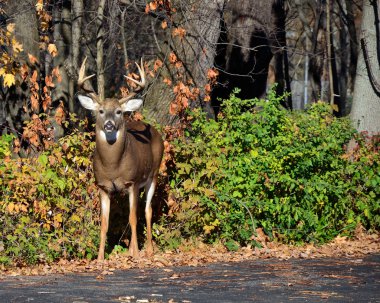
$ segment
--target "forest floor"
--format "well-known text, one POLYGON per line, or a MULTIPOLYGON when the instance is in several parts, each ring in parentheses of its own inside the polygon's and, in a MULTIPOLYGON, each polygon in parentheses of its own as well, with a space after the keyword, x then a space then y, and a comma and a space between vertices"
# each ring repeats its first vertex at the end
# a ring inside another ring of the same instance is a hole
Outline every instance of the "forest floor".
POLYGON ((129 256, 127 252, 123 253, 112 253, 107 260, 100 262, 96 260, 61 260, 51 264, 40 264, 32 266, 16 266, 6 267, 0 264, 0 280, 7 276, 18 276, 22 275, 27 276, 72 273, 97 273, 97 279, 104 279, 105 276, 112 275, 115 270, 122 270, 135 268, 140 269, 172 267, 187 266, 197 267, 212 263, 235 262, 249 261, 263 259, 276 259, 280 260, 299 259, 311 259, 335 257, 343 257, 347 258, 360 257, 370 254, 380 254, 380 234, 368 234, 363 228, 358 228, 354 237, 350 238, 346 237, 337 237, 331 242, 323 245, 309 244, 301 246, 293 246, 269 241, 262 231, 258 228, 256 240, 263 246, 262 248, 252 247, 243 247, 236 251, 228 251, 223 245, 207 245, 203 243, 184 245, 175 250, 163 251, 156 251, 154 255, 150 257, 146 255, 144 250, 140 252, 139 258, 133 258, 129 256))

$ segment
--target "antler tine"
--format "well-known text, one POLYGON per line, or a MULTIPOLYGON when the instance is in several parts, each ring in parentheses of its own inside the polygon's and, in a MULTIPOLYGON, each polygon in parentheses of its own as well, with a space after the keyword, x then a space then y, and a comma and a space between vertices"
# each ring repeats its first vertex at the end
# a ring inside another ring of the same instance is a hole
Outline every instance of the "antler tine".
POLYGON ((124 77, 136 84, 140 86, 142 89, 145 85, 145 74, 143 66, 143 62, 141 58, 141 67, 139 64, 135 63, 139 71, 141 79, 141 81, 139 81, 128 76, 124 75, 124 77))
POLYGON ((139 81, 128 76, 124 75, 124 77, 136 84, 138 85, 138 88, 127 96, 119 100, 119 103, 122 104, 134 97, 138 91, 142 90, 145 87, 146 83, 145 71, 144 70, 143 61, 141 57, 141 62, 139 66, 139 64, 135 62, 139 72, 141 80, 139 81))
POLYGON ((81 66, 80 69, 78 77, 78 86, 79 88, 84 90, 93 100, 100 104, 101 102, 100 98, 95 92, 92 87, 90 89, 86 88, 84 84, 85 84, 86 81, 95 76, 95 74, 93 74, 89 76, 85 76, 85 72, 86 66, 87 56, 86 56, 83 61, 81 66))

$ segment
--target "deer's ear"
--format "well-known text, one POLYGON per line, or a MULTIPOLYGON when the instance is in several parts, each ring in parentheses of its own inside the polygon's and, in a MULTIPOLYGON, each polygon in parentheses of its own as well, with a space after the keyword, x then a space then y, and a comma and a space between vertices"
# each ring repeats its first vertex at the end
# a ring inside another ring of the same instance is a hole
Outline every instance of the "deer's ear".
POLYGON ((94 100, 87 96, 79 95, 78 94, 78 98, 82 106, 87 109, 94 111, 98 109, 98 103, 94 101, 94 100))
POLYGON ((134 111, 138 110, 141 106, 143 102, 143 100, 141 99, 132 99, 127 102, 121 105, 123 112, 134 111))

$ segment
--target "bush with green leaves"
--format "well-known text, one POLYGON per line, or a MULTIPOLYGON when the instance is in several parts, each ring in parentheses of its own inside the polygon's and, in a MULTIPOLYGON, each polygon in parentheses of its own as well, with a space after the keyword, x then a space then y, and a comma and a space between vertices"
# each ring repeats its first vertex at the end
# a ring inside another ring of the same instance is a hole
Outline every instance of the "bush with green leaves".
POLYGON ((97 192, 94 182, 91 160, 94 147, 92 134, 76 130, 72 134, 61 139, 38 155, 28 158, 11 158, 11 136, 0 137, 0 173, 1 177, 0 182, 0 263, 29 264, 53 261, 60 258, 91 258, 96 255, 98 240, 98 228, 99 216, 97 192))
MULTIPOLYGON (((173 209, 168 216, 154 226, 157 241, 163 245, 177 246, 182 238, 201 238, 206 242, 222 241, 228 248, 233 249, 240 245, 255 244, 254 236, 256 228, 261 227, 270 237, 286 243, 325 242, 340 234, 350 234, 359 222, 368 228, 379 229, 379 161, 370 163, 361 157, 355 160, 347 158, 344 146, 355 134, 347 119, 338 119, 333 116, 331 107, 325 103, 319 102, 302 112, 284 110, 280 105, 281 99, 270 92, 267 100, 242 100, 233 95, 223 103, 217 120, 209 120, 203 112, 196 110, 190 113, 192 124, 183 137, 174 142, 174 167, 169 174, 173 209)), ((368 156, 379 158, 379 154, 361 147, 357 149, 368 156)))

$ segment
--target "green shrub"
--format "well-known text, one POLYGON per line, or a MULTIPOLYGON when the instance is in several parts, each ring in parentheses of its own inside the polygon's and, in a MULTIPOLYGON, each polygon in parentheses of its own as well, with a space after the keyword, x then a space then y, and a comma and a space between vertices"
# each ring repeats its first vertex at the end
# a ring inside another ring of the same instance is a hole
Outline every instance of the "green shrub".
POLYGON ((356 145, 345 157, 347 160, 345 169, 346 181, 350 186, 347 195, 351 198, 353 206, 350 221, 360 221, 366 229, 374 231, 380 230, 380 135, 369 136, 365 133, 355 136, 355 141, 356 145))
MULTIPOLYGON (((335 118, 329 105, 319 101, 303 112, 290 112, 280 108, 281 99, 272 93, 267 100, 242 100, 234 95, 224 101, 217 120, 209 120, 203 112, 196 110, 190 113, 192 123, 185 135, 174 142, 174 168, 169 173, 171 193, 176 205, 175 210, 154 226, 158 242, 164 245, 178 242, 182 238, 195 238, 201 236, 204 241, 213 242, 219 239, 229 246, 234 243, 241 245, 256 244, 253 236, 256 228, 262 227, 269 236, 287 243, 324 242, 339 234, 352 232, 358 223, 374 228, 379 228, 379 161, 369 165, 369 160, 358 157, 357 162, 346 158, 344 146, 355 133, 348 120, 335 118)), ((368 156, 371 152, 359 149, 368 156)))
POLYGON ((1 177, 0 182, 0 245, 0 263, 27 263, 50 262, 59 258, 92 257, 96 255, 98 239, 98 224, 99 220, 97 191, 94 183, 91 160, 94 146, 92 134, 75 131, 72 134, 61 139, 42 153, 35 157, 13 159, 9 157, 11 148, 8 136, 0 138, 0 173, 1 177))

